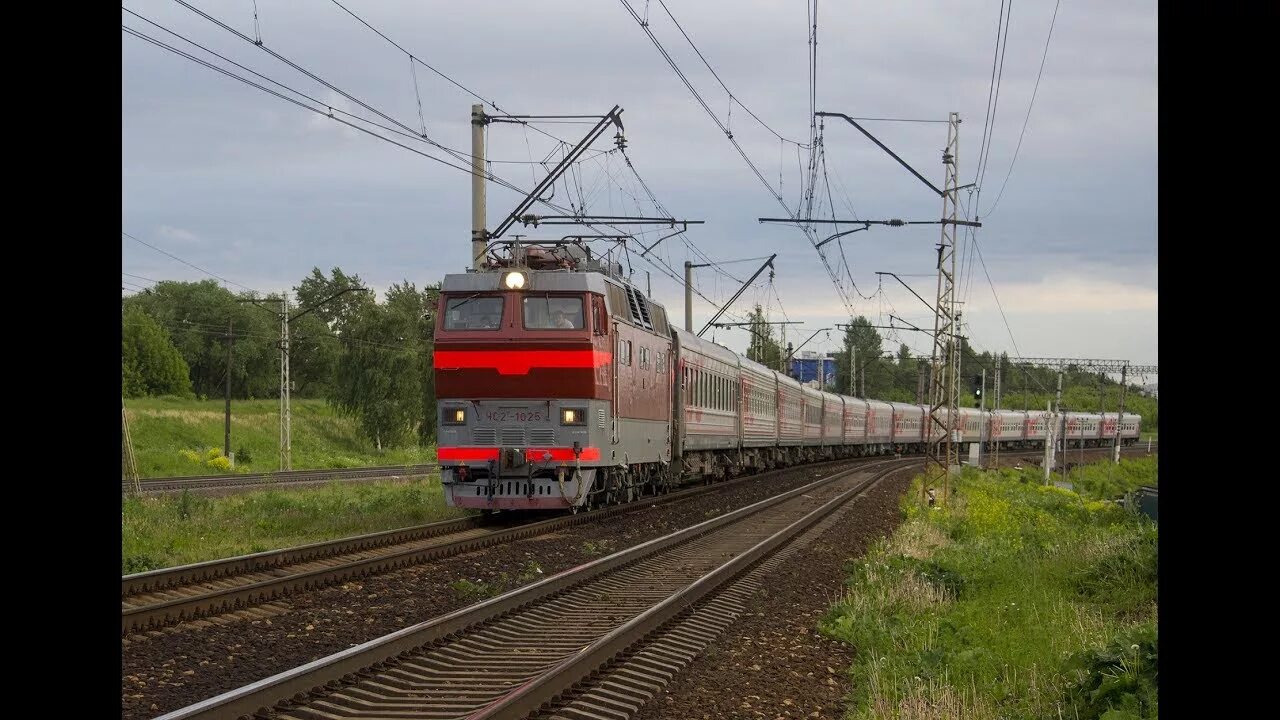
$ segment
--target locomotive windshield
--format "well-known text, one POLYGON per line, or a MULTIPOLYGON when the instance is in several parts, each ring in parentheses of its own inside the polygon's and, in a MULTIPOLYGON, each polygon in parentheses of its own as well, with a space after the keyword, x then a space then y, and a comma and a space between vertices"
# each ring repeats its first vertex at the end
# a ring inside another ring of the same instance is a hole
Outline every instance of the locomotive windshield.
POLYGON ((491 329, 498 329, 502 321, 503 298, 491 296, 472 296, 463 298, 450 298, 447 303, 444 326, 446 330, 491 329))
POLYGON ((522 299, 524 326, 528 329, 584 329, 583 302, 580 297, 548 297, 527 296, 522 299))

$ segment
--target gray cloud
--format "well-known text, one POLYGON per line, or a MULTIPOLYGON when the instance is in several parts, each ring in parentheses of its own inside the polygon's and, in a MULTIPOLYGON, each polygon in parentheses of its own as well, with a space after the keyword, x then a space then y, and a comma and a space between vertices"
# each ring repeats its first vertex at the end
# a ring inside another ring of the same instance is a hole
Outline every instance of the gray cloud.
MULTIPOLYGON (((469 186, 467 175, 342 127, 137 40, 122 35, 122 229, 225 277, 266 291, 294 285, 313 266, 341 266, 380 287, 406 278, 422 285, 468 264, 469 186), (169 238, 178 229, 200 242, 169 238)), ((1099 1, 1063 3, 1034 109, 1008 188, 980 235, 984 259, 1022 352, 1157 360, 1156 308, 1144 300, 1105 316, 1087 303, 1058 314, 1025 299, 1027 291, 1070 293, 1072 287, 1131 298, 1156 297, 1156 4, 1124 5, 1099 1)), ((789 315, 817 327, 843 320, 844 310, 816 254, 798 231, 754 221, 783 213, 617 2, 355 3, 349 6, 430 63, 516 113, 598 113, 622 105, 631 158, 661 201, 677 216, 708 220, 688 236, 713 257, 727 259, 780 253, 776 286, 789 315)), ((944 118, 951 109, 963 114, 960 169, 966 183, 977 169, 998 2, 820 4, 818 108, 869 116, 944 118)), ((794 4, 677 1, 667 3, 740 99, 785 136, 806 141, 805 12, 794 4)), ((411 126, 418 126, 418 109, 407 59, 333 5, 258 2, 264 43, 411 126)), ((939 199, 842 121, 825 127, 833 202, 844 217, 850 203, 860 217, 929 219, 940 213, 939 199)), ((1015 8, 981 207, 990 207, 1009 166, 1034 82, 1053 5, 1015 8)), ((873 270, 930 273, 938 228, 873 229, 845 238, 845 255, 860 290, 870 296, 878 285, 873 270)), ((354 105, 173 3, 154 1, 126 5, 219 52, 344 110, 354 105)), ((469 150, 469 96, 419 66, 423 119, 432 137, 456 149, 469 150)), ((768 178, 795 209, 801 177, 794 153, 735 107, 731 129, 768 178)), ((868 127, 937 185, 945 125, 867 123, 868 127)), ((723 121, 729 106, 725 96, 654 2, 649 10, 652 27, 723 121)), ((973 336, 996 350, 1011 348, 1000 316, 979 264, 973 264, 973 336)), ((555 143, 504 124, 489 131, 491 159, 541 159, 555 143)), ((145 276, 196 279, 197 273, 129 240, 122 240, 123 270, 145 276)), ((679 317, 680 287, 639 262, 636 277, 652 270, 654 293, 679 317)), ((250 7, 206 3, 204 9, 252 35, 250 7)), ((634 202, 603 184, 591 207, 596 212, 635 212, 634 202)), ((914 299, 889 293, 857 302, 858 311, 876 316, 890 302, 905 313, 914 299)), ((489 218, 495 224, 518 197, 491 185, 489 218)), ((719 300, 732 293, 732 283, 704 271, 698 275, 706 293, 719 300)), ((524 188, 534 184, 528 166, 497 164, 494 171, 524 188)), ((674 268, 687 259, 684 246, 672 242, 660 250, 674 268)), ((573 142, 586 126, 556 125, 546 129, 573 142)), ((717 337, 734 348, 746 347, 745 332, 717 337)), ((596 184, 601 166, 585 166, 584 185, 596 184)), ((911 278, 931 301, 933 279, 911 278)), ((624 179, 626 167, 610 156, 607 170, 624 179)), ((128 25, 163 35, 124 13, 128 25)), ((753 289, 742 302, 771 297, 753 289)), ((743 278, 750 266, 729 266, 743 278)), ((828 257, 843 272, 838 251, 828 257)))

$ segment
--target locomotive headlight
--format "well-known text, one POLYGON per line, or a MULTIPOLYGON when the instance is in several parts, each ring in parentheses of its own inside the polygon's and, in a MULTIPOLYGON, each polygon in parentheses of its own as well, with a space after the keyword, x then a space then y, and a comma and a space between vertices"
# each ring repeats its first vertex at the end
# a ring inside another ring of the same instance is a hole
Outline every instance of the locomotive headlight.
POLYGON ((580 408, 561 408, 561 425, 585 425, 585 410, 580 408))
POLYGON ((457 425, 465 424, 466 420, 466 412, 464 408, 451 408, 445 410, 444 424, 457 425))
POLYGON ((508 289, 517 290, 521 289, 525 286, 526 280, 525 275, 520 272, 510 272, 505 276, 504 283, 508 289))

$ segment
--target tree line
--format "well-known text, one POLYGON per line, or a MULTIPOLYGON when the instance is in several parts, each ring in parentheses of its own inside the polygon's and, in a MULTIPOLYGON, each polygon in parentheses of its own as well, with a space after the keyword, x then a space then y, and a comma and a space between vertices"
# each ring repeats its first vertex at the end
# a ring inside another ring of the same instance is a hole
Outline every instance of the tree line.
MULTIPOLYGON (((433 363, 434 306, 438 284, 418 288, 408 281, 391 286, 380 303, 369 291, 340 292, 364 286, 359 278, 334 267, 327 276, 316 268, 292 290, 289 333, 291 394, 298 397, 324 398, 343 414, 357 419, 364 434, 380 448, 413 440, 426 445, 435 441, 436 417, 433 363)), ((280 385, 281 297, 232 292, 212 280, 196 282, 163 281, 122 301, 122 387, 125 397, 168 395, 206 398, 223 396, 229 371, 233 399, 278 398, 280 385), (228 337, 233 347, 228 366, 228 337)), ((888 353, 884 339, 866 317, 859 316, 844 327, 841 349, 833 352, 836 374, 825 390, 891 401, 916 402, 924 358, 915 357, 905 344, 888 353)), ((987 409, 995 406, 994 374, 1002 359, 1002 408, 1043 410, 1054 401, 1058 370, 1017 364, 1005 354, 978 353, 962 338, 960 406, 979 407, 977 376, 987 370, 987 409)), ((1117 411, 1120 384, 1105 375, 1070 366, 1064 371, 1062 407, 1079 412, 1117 411)), ((748 358, 773 368, 783 368, 787 353, 758 305, 750 312, 748 358)), ((1125 411, 1142 414, 1146 430, 1158 427, 1158 404, 1132 383, 1125 395, 1125 411)))
MULTIPOLYGON (((325 399, 343 414, 357 419, 363 433, 380 448, 413 440, 426 444, 435 441, 436 417, 433 366, 434 305, 438 284, 419 288, 407 281, 391 286, 380 303, 358 278, 334 267, 328 276, 316 268, 292 290, 289 306, 290 393, 296 397, 325 399)), ((122 391, 126 397, 165 395, 206 398, 223 396, 229 371, 232 398, 241 399, 279 397, 282 298, 277 294, 263 297, 247 292, 234 293, 212 280, 196 282, 163 281, 122 301, 122 391)))

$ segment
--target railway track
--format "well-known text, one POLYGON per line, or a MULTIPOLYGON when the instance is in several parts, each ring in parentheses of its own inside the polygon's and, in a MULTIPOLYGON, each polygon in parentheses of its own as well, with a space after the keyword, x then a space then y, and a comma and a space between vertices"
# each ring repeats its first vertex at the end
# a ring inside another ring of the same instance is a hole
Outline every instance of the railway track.
POLYGON ((783 561, 788 543, 807 531, 817 534, 833 513, 894 471, 919 467, 923 461, 913 457, 864 463, 727 514, 566 571, 498 597, 394 633, 163 716, 163 720, 236 717, 259 712, 278 718, 406 717, 439 718, 523 718, 538 712, 564 718, 625 717, 656 692, 728 624, 770 565, 783 561))
POLYGON ((165 492, 200 489, 217 489, 249 486, 302 484, 338 480, 371 479, 402 477, 417 477, 436 473, 439 469, 437 464, 421 464, 338 469, 300 470, 250 474, 235 474, 168 477, 143 479, 139 480, 141 492, 165 492))
MULTIPOLYGON (((797 469, 793 467, 683 490, 622 505, 532 522, 519 522, 520 516, 470 517, 296 547, 129 575, 121 577, 122 635, 240 609, 293 594, 541 534, 649 506, 674 502, 797 469)), ((856 461, 844 460, 812 464, 806 467, 818 469, 856 461)))
MULTIPOLYGON (((695 487, 639 502, 533 522, 515 523, 501 515, 492 518, 470 517, 330 541, 130 575, 121 577, 122 636, 253 606, 283 597, 524 538, 652 505, 672 502, 710 492, 720 491, 744 482, 765 479, 773 473, 762 473, 711 485, 695 487)), ((1009 452, 1006 456, 1038 461, 1036 453, 1009 452)), ((813 464, 811 468, 830 467, 845 460, 813 464)), ((1085 451, 1090 457, 1106 450, 1089 449, 1085 451)))

